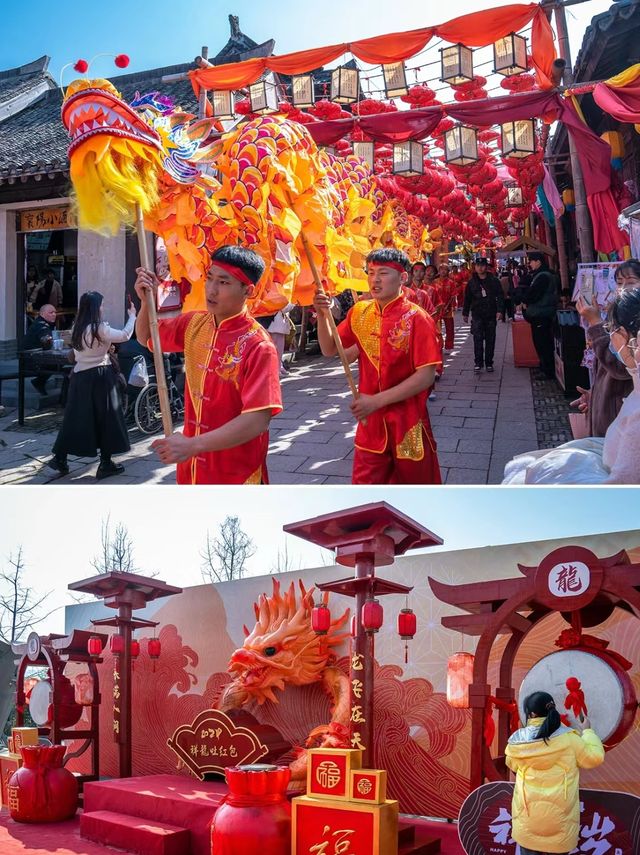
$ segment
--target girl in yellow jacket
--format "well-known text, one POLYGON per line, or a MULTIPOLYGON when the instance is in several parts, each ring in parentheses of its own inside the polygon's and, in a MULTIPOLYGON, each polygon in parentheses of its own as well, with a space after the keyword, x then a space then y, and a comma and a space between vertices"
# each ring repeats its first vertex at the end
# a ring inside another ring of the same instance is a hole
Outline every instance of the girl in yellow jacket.
POLYGON ((601 741, 586 718, 581 722, 575 721, 575 729, 563 726, 551 694, 536 691, 525 699, 523 706, 528 724, 511 735, 506 748, 506 764, 516 775, 512 809, 512 837, 520 845, 521 855, 566 855, 577 847, 580 827, 579 802, 579 768, 594 768, 604 761, 604 749, 601 741))

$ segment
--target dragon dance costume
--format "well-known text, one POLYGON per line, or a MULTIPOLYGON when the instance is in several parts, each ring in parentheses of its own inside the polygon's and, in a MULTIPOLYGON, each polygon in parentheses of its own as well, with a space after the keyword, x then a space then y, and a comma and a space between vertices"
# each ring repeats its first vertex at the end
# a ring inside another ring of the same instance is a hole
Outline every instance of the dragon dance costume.
MULTIPOLYGON (((359 392, 370 396, 397 386, 421 367, 441 365, 441 353, 434 322, 428 314, 401 294, 381 310, 375 300, 357 302, 338 328, 343 345, 347 347, 357 344, 359 353, 359 392)), ((367 415, 366 424, 359 422, 356 433, 353 478, 353 484, 440 484, 441 480, 434 439, 426 406, 427 389, 418 394, 367 415)))
MULTIPOLYGON (((188 437, 199 436, 217 429, 241 414, 266 409, 274 416, 282 410, 278 355, 269 335, 247 312, 243 312, 217 323, 209 312, 192 312, 159 322, 160 341, 164 352, 185 352, 186 385, 184 435, 188 437)), ((177 465, 177 484, 253 484, 268 483, 266 463, 269 435, 268 430, 250 441, 228 449, 205 453, 177 465)))

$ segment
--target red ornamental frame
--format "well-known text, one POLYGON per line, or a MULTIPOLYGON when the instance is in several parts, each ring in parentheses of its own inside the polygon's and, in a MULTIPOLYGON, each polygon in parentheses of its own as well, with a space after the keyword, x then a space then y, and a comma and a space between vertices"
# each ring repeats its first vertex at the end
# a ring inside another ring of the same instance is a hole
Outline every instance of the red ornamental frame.
POLYGON ((566 546, 552 551, 536 566, 517 565, 523 577, 453 586, 428 578, 432 592, 441 601, 464 610, 466 614, 442 617, 442 625, 468 635, 479 636, 474 663, 473 682, 469 688, 469 702, 472 709, 472 725, 470 787, 474 790, 486 781, 506 780, 509 774, 503 759, 509 732, 509 709, 500 709, 498 727, 498 756, 493 758, 484 739, 485 716, 488 701, 493 695, 506 707, 514 701, 513 670, 517 653, 530 631, 549 614, 559 613, 580 633, 583 626, 597 626, 609 617, 616 607, 621 607, 640 618, 640 564, 633 564, 624 550, 610 557, 600 558, 582 546, 566 546), (500 634, 510 634, 499 664, 499 684, 493 693, 488 682, 489 659, 495 642, 500 634), (567 571, 564 586, 557 581, 564 567, 567 571), (571 576, 572 591, 568 586, 569 568, 576 569, 571 576), (558 595, 550 590, 554 584, 558 595))

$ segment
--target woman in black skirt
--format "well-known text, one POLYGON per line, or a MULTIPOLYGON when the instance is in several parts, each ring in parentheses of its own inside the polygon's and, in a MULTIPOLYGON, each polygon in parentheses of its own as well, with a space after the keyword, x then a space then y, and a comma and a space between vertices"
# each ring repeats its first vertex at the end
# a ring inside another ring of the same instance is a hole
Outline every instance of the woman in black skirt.
POLYGON ((113 330, 103 319, 102 304, 104 296, 92 290, 81 296, 71 338, 75 361, 63 423, 53 448, 54 456, 47 465, 65 476, 69 471, 67 456, 71 454, 81 457, 95 457, 99 448, 101 457, 95 478, 99 480, 124 472, 124 466, 113 462, 112 455, 129 451, 130 445, 121 404, 116 373, 111 363, 109 353, 112 344, 127 341, 133 333, 136 314, 135 307, 131 304, 128 311, 129 318, 124 330, 113 330))

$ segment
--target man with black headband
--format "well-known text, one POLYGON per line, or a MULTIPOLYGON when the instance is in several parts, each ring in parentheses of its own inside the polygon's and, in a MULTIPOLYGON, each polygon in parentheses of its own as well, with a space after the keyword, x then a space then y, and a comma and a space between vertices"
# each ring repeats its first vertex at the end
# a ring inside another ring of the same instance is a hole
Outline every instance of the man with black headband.
MULTIPOLYGON (((338 329, 344 348, 357 346, 359 359, 359 396, 351 405, 351 411, 358 420, 352 480, 354 484, 440 484, 441 480, 435 444, 426 407, 427 391, 433 384, 441 356, 434 321, 426 312, 406 298, 402 288, 407 284, 409 259, 394 247, 371 251, 366 261, 371 299, 356 303, 338 329)), ((313 301, 318 313, 318 338, 324 356, 335 356, 336 348, 326 316, 331 299, 318 293, 313 301)))
MULTIPOLYGON (((171 319, 158 321, 161 345, 164 352, 185 352, 186 384, 184 431, 155 441, 152 446, 164 463, 177 463, 177 482, 181 484, 238 484, 267 482, 266 458, 268 447, 270 418, 282 410, 277 351, 268 333, 247 313, 246 300, 251 297, 264 269, 264 262, 256 253, 239 246, 224 246, 213 252, 205 286, 207 311, 190 312, 171 319)), ((156 274, 139 267, 135 288, 142 303, 136 326, 137 339, 151 347, 145 291, 158 285, 156 274)))

